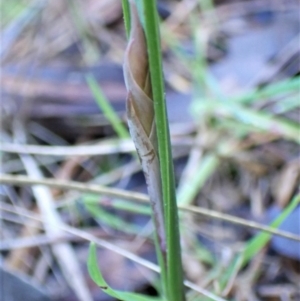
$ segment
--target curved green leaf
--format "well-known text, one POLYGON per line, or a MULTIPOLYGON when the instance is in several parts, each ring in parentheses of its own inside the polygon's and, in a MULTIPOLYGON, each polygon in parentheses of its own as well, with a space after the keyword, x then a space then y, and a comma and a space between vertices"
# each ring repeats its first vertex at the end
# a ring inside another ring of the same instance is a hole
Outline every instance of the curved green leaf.
POLYGON ((163 301, 163 299, 156 297, 149 297, 142 295, 134 293, 118 291, 113 289, 108 285, 104 279, 98 266, 97 259, 96 247, 95 243, 91 243, 90 246, 89 250, 89 254, 87 264, 89 274, 93 281, 106 293, 111 296, 120 300, 127 301, 163 301))

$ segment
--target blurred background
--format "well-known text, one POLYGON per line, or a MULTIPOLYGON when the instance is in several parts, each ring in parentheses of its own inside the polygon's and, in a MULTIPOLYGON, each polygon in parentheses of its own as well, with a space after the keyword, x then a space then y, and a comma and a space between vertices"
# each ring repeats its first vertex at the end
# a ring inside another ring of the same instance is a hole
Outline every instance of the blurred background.
MULTIPOLYGON (((158 0, 157 7, 161 22, 161 38, 166 95, 172 140, 179 205, 204 208, 265 224, 278 217, 299 193, 300 89, 300 2, 296 0, 158 0)), ((127 131, 125 108, 126 96, 122 67, 127 40, 124 28, 121 0, 35 0, 11 0, 1 2, 1 173, 96 184, 128 191, 147 192, 145 182, 127 131)), ((155 255, 148 207, 118 198, 81 192, 70 189, 20 187, 12 183, 0 187, 1 196, 0 293, 4 301, 13 300, 113 300, 92 283, 86 268, 89 235, 110 243, 112 249, 98 248, 99 264, 105 279, 115 289, 140 292, 151 295, 157 294, 155 273, 145 267, 126 258, 119 249, 128 251, 155 263, 155 255), (80 230, 77 234, 64 231, 54 226, 66 224, 80 230)), ((259 230, 199 214, 185 212, 180 215, 185 275, 190 281, 229 300, 300 300, 300 230, 299 205, 279 228, 298 236, 298 241, 274 235, 266 247, 260 246, 244 268, 233 276, 226 287, 220 290, 216 284, 233 259, 259 230)), ((189 300, 204 300, 192 293, 189 300)))

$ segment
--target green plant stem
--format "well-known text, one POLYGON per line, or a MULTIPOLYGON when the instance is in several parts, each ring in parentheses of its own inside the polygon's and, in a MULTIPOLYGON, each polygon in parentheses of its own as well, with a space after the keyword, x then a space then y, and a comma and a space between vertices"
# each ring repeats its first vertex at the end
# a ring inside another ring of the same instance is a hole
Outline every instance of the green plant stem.
POLYGON ((131 22, 130 17, 130 8, 128 0, 122 0, 122 7, 124 19, 125 28, 127 39, 129 38, 130 32, 130 26, 131 22))
POLYGON ((159 26, 155 0, 143 0, 144 27, 146 36, 149 59, 149 63, 151 80, 155 114, 155 120, 157 128, 158 144, 160 163, 165 214, 167 239, 167 264, 166 268, 167 282, 167 295, 168 301, 181 301, 185 300, 183 285, 183 274, 181 258, 180 238, 179 231, 174 174, 171 150, 170 136, 167 115, 165 99, 160 41, 159 26))

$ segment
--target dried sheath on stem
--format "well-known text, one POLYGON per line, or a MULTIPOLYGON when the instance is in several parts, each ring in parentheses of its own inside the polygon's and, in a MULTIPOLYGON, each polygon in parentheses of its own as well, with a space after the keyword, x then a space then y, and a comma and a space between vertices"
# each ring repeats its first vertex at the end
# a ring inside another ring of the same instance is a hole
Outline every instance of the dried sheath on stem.
POLYGON ((137 13, 137 9, 133 3, 130 3, 131 9, 131 31, 129 40, 125 55, 124 66, 124 75, 126 87, 128 92, 127 99, 127 116, 129 129, 139 157, 146 180, 149 195, 153 213, 153 217, 160 246, 162 253, 166 254, 166 239, 164 223, 163 201, 159 161, 155 120, 154 113, 154 106, 152 98, 152 92, 148 62, 148 58, 145 35, 137 13))

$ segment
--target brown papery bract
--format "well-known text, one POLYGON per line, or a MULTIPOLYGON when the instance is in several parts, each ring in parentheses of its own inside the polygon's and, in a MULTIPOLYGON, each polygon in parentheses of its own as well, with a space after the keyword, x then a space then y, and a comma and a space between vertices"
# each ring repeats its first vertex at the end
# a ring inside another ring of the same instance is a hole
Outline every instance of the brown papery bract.
POLYGON ((124 66, 124 75, 126 87, 128 92, 127 99, 127 115, 129 130, 139 156, 143 170, 145 176, 153 212, 154 222, 159 241, 160 247, 163 254, 166 252, 166 238, 164 224, 164 217, 160 169, 158 153, 156 129, 154 113, 154 106, 152 98, 151 82, 149 74, 148 57, 146 41, 144 31, 138 16, 136 6, 131 1, 130 5, 131 9, 131 31, 129 40, 125 55, 124 66))

